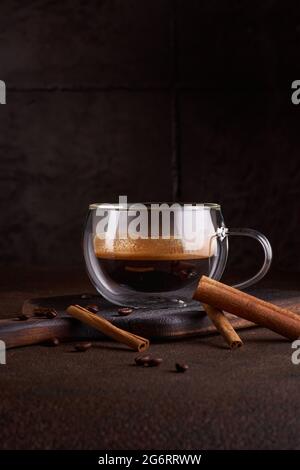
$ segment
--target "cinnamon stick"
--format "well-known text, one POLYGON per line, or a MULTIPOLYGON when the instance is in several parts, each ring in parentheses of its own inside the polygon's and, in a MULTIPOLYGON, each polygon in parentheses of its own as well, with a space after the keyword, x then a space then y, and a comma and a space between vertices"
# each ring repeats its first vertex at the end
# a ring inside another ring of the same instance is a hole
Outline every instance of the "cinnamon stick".
POLYGON ((219 332, 223 337, 231 349, 235 349, 241 347, 243 343, 239 336, 224 313, 220 310, 207 304, 203 303, 203 306, 208 316, 219 332))
POLYGON ((90 312, 84 308, 78 305, 73 305, 68 307, 66 311, 75 318, 87 324, 100 331, 104 334, 115 340, 124 344, 137 351, 141 352, 146 351, 149 347, 149 340, 121 329, 115 326, 107 320, 98 314, 96 315, 90 312))
POLYGON ((221 283, 202 275, 194 296, 194 299, 201 301, 214 307, 231 313, 257 324, 267 328, 289 339, 294 340, 300 336, 300 319, 298 315, 287 309, 279 307, 221 283))

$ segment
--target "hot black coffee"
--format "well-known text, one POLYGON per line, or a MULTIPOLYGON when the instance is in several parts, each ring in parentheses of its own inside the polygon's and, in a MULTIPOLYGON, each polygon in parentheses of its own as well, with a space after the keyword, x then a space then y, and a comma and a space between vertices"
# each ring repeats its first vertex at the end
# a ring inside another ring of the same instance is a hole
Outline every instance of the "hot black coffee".
POLYGON ((101 239, 96 237, 94 241, 94 249, 99 265, 99 271, 104 279, 109 279, 122 286, 140 292, 159 292, 175 291, 186 287, 192 283, 198 280, 201 275, 209 273, 209 266, 210 258, 202 251, 197 250, 187 251, 183 244, 182 240, 172 238, 168 239, 117 239, 113 240, 101 239))

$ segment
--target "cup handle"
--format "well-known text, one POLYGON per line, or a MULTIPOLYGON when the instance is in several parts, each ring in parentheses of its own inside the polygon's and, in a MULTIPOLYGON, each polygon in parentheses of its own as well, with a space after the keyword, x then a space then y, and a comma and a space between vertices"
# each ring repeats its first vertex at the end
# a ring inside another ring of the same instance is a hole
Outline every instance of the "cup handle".
POLYGON ((272 260, 272 249, 270 243, 266 237, 261 233, 255 230, 246 228, 235 228, 226 230, 226 236, 240 236, 249 237, 254 239, 258 241, 261 245, 264 251, 264 261, 262 266, 258 272, 254 276, 247 280, 243 282, 233 285, 234 288, 243 289, 252 285, 257 282, 264 277, 269 270, 272 260))

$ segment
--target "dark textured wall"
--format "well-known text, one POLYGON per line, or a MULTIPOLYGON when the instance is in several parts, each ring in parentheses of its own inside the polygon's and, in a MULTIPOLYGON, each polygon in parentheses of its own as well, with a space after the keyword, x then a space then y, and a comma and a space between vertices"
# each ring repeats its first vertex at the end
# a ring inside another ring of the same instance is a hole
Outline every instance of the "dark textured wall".
MULTIPOLYGON (((119 194, 127 194, 130 200, 183 200, 221 202, 227 226, 249 226, 267 233, 274 247, 275 268, 300 270, 300 247, 298 241, 300 180, 298 131, 300 120, 300 108, 291 104, 291 82, 300 77, 300 7, 297 1, 148 0, 40 1, 2 0, 0 7, 0 78, 7 83, 7 105, 0 108, 1 231, 0 254, 5 263, 38 264, 75 264, 81 262, 80 238, 88 203, 98 201, 116 201, 119 194)), ((234 243, 236 266, 252 267, 257 260, 254 246, 234 243), (240 255, 243 247, 247 256, 240 255)))

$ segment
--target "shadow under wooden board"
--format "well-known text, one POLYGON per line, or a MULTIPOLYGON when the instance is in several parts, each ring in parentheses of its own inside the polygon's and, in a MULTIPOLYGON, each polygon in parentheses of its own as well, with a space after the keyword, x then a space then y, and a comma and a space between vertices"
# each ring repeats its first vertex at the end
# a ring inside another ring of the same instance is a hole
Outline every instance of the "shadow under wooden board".
MULTIPOLYGON (((5 341, 7 348, 43 343, 54 338, 64 341, 80 340, 84 339, 93 340, 100 340, 105 338, 100 332, 82 323, 68 315, 65 310, 70 305, 78 304, 84 307, 90 304, 97 304, 101 315, 117 326, 131 332, 147 338, 159 341, 196 336, 202 336, 216 333, 215 327, 213 326, 198 302, 194 302, 188 307, 181 307, 151 310, 147 308, 134 310, 129 316, 119 316, 118 311, 118 306, 111 304, 100 296, 92 294, 79 294, 54 297, 30 299, 24 302, 22 312, 30 317, 25 322, 17 319, 0 320, 0 339, 5 341), (40 307, 56 309, 58 313, 57 317, 53 319, 35 317, 34 311, 40 307)), ((286 291, 267 289, 256 289, 247 292, 258 297, 291 310, 300 314, 300 291, 286 291)), ((250 322, 229 314, 227 314, 235 329, 242 329, 257 326, 250 322)))

